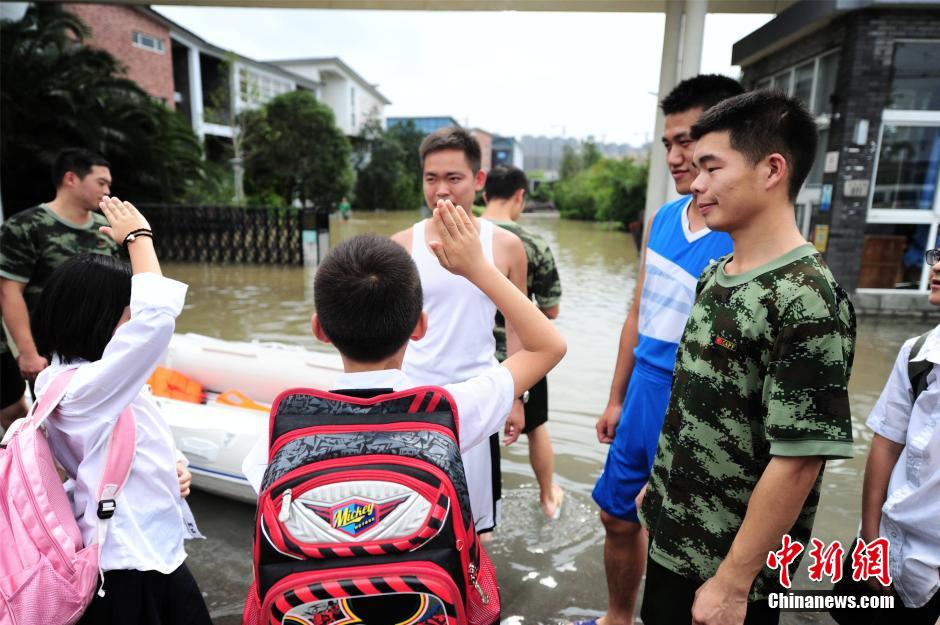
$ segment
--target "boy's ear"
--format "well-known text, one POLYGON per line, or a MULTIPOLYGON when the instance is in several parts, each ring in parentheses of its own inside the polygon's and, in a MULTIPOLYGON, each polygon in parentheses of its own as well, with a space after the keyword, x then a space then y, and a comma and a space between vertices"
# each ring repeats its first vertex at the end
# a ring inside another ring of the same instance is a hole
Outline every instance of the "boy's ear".
POLYGON ((324 343, 330 344, 331 342, 329 338, 324 331, 319 321, 317 313, 313 313, 311 320, 311 326, 313 335, 320 341, 324 343))
POLYGON ((418 321, 410 336, 410 340, 420 340, 425 336, 428 326, 428 312, 422 311, 418 321))

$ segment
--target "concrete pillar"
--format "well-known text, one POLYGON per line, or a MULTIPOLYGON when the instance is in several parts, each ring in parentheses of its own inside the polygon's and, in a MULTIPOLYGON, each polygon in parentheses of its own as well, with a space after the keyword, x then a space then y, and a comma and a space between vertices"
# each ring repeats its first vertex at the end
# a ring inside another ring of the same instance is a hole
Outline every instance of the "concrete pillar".
POLYGON ((192 127, 195 134, 203 141, 205 133, 203 127, 203 97, 200 58, 199 48, 191 47, 187 47, 188 61, 188 69, 190 104, 192 127))
POLYGON ((650 155, 650 162, 644 218, 644 223, 648 221, 665 201, 668 195, 667 185, 672 183, 666 167, 666 153, 661 141, 664 125, 664 117, 658 103, 676 84, 680 44, 682 40, 681 31, 682 5, 679 0, 667 0, 666 6, 665 22, 659 84, 653 134, 650 155))
MULTIPOLYGON (((660 101, 679 81, 697 75, 700 71, 705 22, 708 8, 707 0, 666 0, 666 13, 658 95, 660 101)), ((654 134, 652 140, 645 212, 645 222, 649 220, 663 203, 677 196, 666 166, 666 154, 660 140, 664 129, 664 116, 657 105, 654 134)))
POLYGON ((708 8, 706 0, 685 0, 683 23, 682 45, 680 54, 679 69, 679 81, 696 75, 700 72, 705 23, 708 8))

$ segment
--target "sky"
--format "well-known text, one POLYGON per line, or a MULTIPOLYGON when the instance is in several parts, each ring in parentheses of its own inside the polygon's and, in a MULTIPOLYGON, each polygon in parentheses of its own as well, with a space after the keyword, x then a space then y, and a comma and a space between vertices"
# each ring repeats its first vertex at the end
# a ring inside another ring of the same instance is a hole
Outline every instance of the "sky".
MULTIPOLYGON (((258 60, 338 56, 393 102, 386 109, 386 116, 452 116, 465 126, 482 128, 492 133, 519 137, 525 134, 575 137, 639 145, 652 139, 664 23, 661 13, 438 12, 319 10, 154 6, 157 11, 213 44, 258 60)), ((771 19, 770 15, 708 15, 702 57, 702 71, 738 76, 738 68, 730 65, 732 44, 771 19)))

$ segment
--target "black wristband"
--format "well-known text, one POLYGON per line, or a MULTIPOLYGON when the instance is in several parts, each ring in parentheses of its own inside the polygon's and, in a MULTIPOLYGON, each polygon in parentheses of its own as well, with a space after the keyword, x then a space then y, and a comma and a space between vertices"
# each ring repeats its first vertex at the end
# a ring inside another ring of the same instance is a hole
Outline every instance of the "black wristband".
POLYGON ((153 239, 153 234, 151 230, 142 228, 131 232, 126 236, 123 242, 123 246, 127 248, 129 243, 133 242, 137 238, 143 236, 153 239))

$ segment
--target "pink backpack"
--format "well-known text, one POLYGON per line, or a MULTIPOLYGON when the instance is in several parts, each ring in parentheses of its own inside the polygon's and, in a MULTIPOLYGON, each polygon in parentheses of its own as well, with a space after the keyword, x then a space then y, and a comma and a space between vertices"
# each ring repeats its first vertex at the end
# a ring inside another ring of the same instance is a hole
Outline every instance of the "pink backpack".
MULTIPOLYGON (((99 568, 99 552, 107 534, 108 520, 115 511, 115 501, 129 474, 135 451, 136 429, 134 417, 129 407, 119 416, 109 442, 105 466, 98 491, 98 523, 96 544, 85 546, 44 432, 40 426, 59 404, 76 370, 70 369, 57 376, 42 397, 34 405, 30 414, 12 427, 5 438, 6 446, 0 450, 0 625, 73 624, 79 619, 91 600, 99 577, 103 580, 103 573, 99 568)), ((104 596, 103 586, 98 592, 104 596)))

